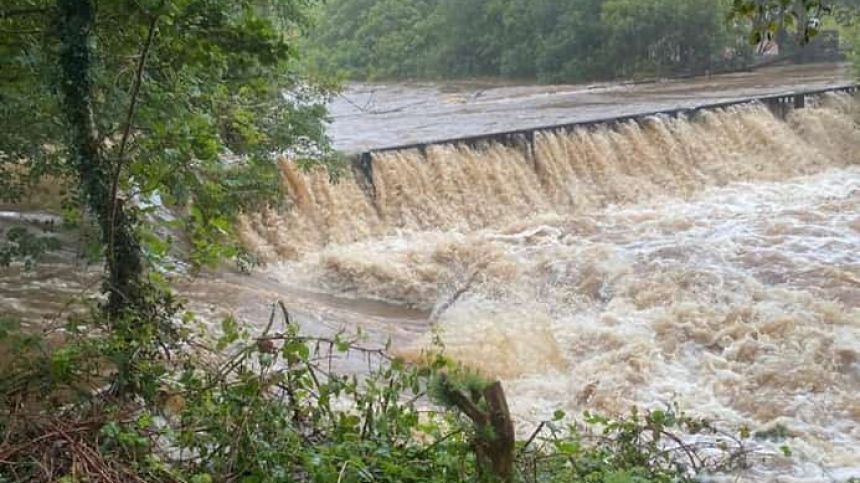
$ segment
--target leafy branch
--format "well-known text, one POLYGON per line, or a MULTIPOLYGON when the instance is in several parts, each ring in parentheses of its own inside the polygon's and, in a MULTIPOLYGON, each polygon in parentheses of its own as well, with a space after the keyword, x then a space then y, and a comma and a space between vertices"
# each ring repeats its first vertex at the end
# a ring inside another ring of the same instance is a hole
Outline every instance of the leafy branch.
MULTIPOLYGON (((108 259, 114 259, 115 226, 117 211, 119 207, 118 196, 118 189, 120 177, 125 159, 125 153, 132 127, 134 116, 143 79, 144 71, 149 52, 154 40, 159 14, 151 14, 151 19, 147 31, 147 35, 139 55, 130 99, 119 149, 111 181, 111 195, 112 204, 109 224, 111 228, 108 246, 108 259)), ((162 0, 156 12, 160 11, 164 4, 164 0, 162 0)))

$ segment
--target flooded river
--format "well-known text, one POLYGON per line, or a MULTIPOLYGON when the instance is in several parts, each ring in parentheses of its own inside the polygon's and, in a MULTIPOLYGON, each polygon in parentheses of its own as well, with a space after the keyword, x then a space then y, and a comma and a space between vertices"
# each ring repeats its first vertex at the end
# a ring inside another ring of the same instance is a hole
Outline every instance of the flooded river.
MULTIPOLYGON (((575 414, 587 409, 623 414, 630 406, 655 407, 677 401, 686 412, 716 420, 726 427, 748 426, 756 432, 785 426, 788 440, 758 443, 766 457, 743 477, 751 481, 841 481, 860 474, 860 136, 860 103, 845 95, 830 95, 782 120, 756 104, 702 113, 691 119, 653 118, 616 127, 537 135, 534 155, 499 145, 476 150, 448 146, 381 154, 374 157, 373 197, 350 177, 330 186, 326 172, 302 173, 287 161, 282 164, 289 208, 247 214, 239 225, 244 243, 269 263, 251 278, 228 272, 187 283, 183 291, 204 315, 233 311, 250 322, 264 325, 273 299, 284 299, 312 334, 362 327, 372 345, 392 338, 396 352, 411 358, 430 342, 431 315, 451 355, 504 381, 514 416, 524 429, 561 408, 575 414), (783 443, 794 449, 793 460, 777 456, 783 443)), ((347 150, 579 119, 591 112, 603 117, 639 108, 664 108, 687 102, 703 103, 768 90, 821 87, 834 82, 842 66, 816 66, 661 84, 557 88, 520 87, 462 90, 415 86, 355 87, 345 94, 364 109, 351 115, 336 105, 334 139, 347 150)), ((27 277, 7 271, 0 278, 0 296, 24 313, 40 305, 55 284, 63 297, 85 285, 86 275, 58 264, 27 277)), ((60 308, 44 304, 45 315, 60 308)))

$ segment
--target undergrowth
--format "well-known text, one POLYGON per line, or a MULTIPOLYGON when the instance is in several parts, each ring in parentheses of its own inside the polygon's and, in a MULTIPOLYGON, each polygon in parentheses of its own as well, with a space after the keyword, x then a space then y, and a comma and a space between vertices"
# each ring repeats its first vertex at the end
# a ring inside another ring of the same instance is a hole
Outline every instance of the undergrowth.
MULTIPOLYGON (((192 314, 175 321, 174 340, 135 345, 156 333, 140 323, 127 323, 128 332, 109 330, 97 320, 73 320, 52 334, 26 334, 10 320, 0 321, 0 398, 0 481, 118 482, 122 481, 241 482, 313 481, 320 482, 420 482, 493 481, 498 477, 482 470, 476 450, 499 436, 467 416, 450 396, 454 390, 473 397, 475 411, 490 410, 479 394, 493 383, 445 358, 441 352, 428 354, 423 364, 411 365, 390 357, 385 350, 361 348, 358 339, 303 337, 282 304, 277 304, 263 333, 252 334, 233 318, 224 319, 218 338, 206 336, 203 331, 177 328, 193 326, 192 314), (365 358, 366 371, 345 371, 342 360, 346 356, 365 358), (115 383, 122 366, 135 379, 115 383)), ((559 411, 516 444, 511 455, 515 467, 509 481, 666 482, 693 481, 705 474, 743 470, 749 454, 742 438, 723 433, 706 421, 689 417, 674 407, 615 418, 589 414, 574 420, 559 411)))

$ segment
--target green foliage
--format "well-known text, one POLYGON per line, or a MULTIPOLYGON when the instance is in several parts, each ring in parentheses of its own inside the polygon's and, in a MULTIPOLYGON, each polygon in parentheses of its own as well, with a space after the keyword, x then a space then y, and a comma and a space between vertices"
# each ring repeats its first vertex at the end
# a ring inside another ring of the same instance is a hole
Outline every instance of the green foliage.
POLYGON ((603 40, 607 45, 606 49, 620 61, 618 68, 622 76, 629 77, 645 74, 662 76, 677 73, 697 73, 712 70, 726 50, 737 52, 738 46, 733 33, 727 30, 724 23, 727 12, 723 3, 710 0, 688 0, 680 2, 661 0, 607 0, 603 5, 601 16, 603 24, 608 26, 603 40))
MULTIPOLYGON (((412 430, 422 427, 431 434, 439 435, 442 429, 435 420, 422 422, 415 401, 420 394, 420 379, 416 370, 385 368, 374 371, 363 381, 354 376, 330 373, 313 361, 321 355, 307 344, 317 345, 315 341, 287 335, 274 346, 255 344, 239 357, 245 359, 227 379, 186 371, 178 382, 185 388, 186 410, 182 412, 177 437, 179 444, 200 457, 189 471, 196 474, 243 475, 244 481, 281 481, 293 479, 320 481, 455 481, 465 470, 462 466, 463 449, 458 450, 453 439, 439 450, 454 449, 447 458, 429 458, 424 466, 412 464, 426 448, 414 441, 412 430), (405 393, 412 397, 411 402, 400 400, 405 393)), ((278 336, 264 340, 271 341, 282 338, 278 336)))
MULTIPOLYGON (((233 233, 237 213, 278 201, 281 188, 275 156, 286 151, 306 164, 325 161, 329 150, 323 127, 325 91, 306 80, 297 66, 295 45, 309 24, 306 14, 313 0, 116 0, 95 2, 91 0, 11 0, 0 9, 0 51, 3 55, 0 85, 3 118, 0 129, 0 202, 18 203, 39 181, 55 181, 70 185, 62 206, 81 206, 98 224, 101 254, 107 268, 102 289, 108 296, 102 307, 111 325, 106 330, 111 349, 106 355, 116 368, 112 392, 150 396, 159 367, 145 362, 179 342, 170 324, 177 311, 165 273, 171 269, 172 242, 179 238, 194 266, 212 265, 225 258, 244 258, 233 233)), ((29 267, 53 242, 15 229, 0 249, 0 262, 6 265, 21 257, 29 267)), ((65 374, 65 359, 59 359, 57 374, 65 374)))
POLYGON ((860 3, 856 0, 733 0, 732 7, 732 17, 748 19, 752 24, 750 43, 757 44, 763 40, 772 38, 782 31, 791 31, 802 45, 807 43, 819 33, 826 17, 832 16, 840 23, 852 23, 860 13, 860 3))
POLYGON ((835 24, 840 34, 840 38, 841 46, 847 57, 854 69, 854 76, 860 75, 860 21, 857 20, 860 15, 860 4, 857 9, 852 15, 841 15, 835 14, 833 19, 830 23, 835 24))
POLYGON ((432 365, 435 373, 428 386, 428 394, 433 401, 445 407, 456 408, 456 401, 451 399, 451 393, 457 391, 469 395, 480 394, 493 382, 478 373, 443 357, 437 356, 432 365))
POLYGON ((748 453, 743 446, 743 437, 721 432, 705 420, 693 418, 683 413, 676 406, 641 414, 635 407, 627 417, 612 418, 586 413, 582 422, 569 424, 562 432, 559 423, 564 417, 557 414, 556 421, 547 423, 546 434, 537 433, 532 437, 536 442, 535 448, 528 450, 524 458, 531 470, 548 476, 545 481, 626 482, 661 482, 698 481, 697 475, 703 472, 713 473, 732 472, 746 467, 748 453), (707 435, 708 443, 690 443, 683 440, 707 435), (712 454, 721 454, 716 459, 709 456, 708 448, 713 450, 712 454))
POLYGON ((24 265, 25 269, 31 269, 35 263, 39 261, 47 252, 59 250, 61 244, 54 236, 45 236, 35 235, 24 227, 12 227, 6 230, 6 240, 0 243, 0 267, 8 267, 14 261, 22 261, 24 265))
MULTIPOLYGON (((83 319, 67 325, 63 343, 47 346, 44 337, 25 336, 13 321, 0 320, 0 348, 6 344, 19 346, 14 359, 1 360, 0 402, 0 480, 85 481, 91 477, 113 481, 190 481, 445 482, 480 481, 471 423, 453 407, 431 405, 426 396, 443 377, 460 391, 483 391, 491 382, 437 354, 426 357, 426 364, 412 365, 388 357, 383 350, 361 348, 358 340, 339 335, 331 339, 302 336, 285 311, 278 328, 274 311, 266 330, 254 336, 235 319, 225 319, 218 337, 199 332, 180 334, 186 348, 140 354, 130 362, 116 356, 136 352, 125 337, 114 337, 100 320, 83 319), (116 399, 110 390, 96 390, 120 364, 134 363, 141 399, 116 399), (367 358, 368 371, 359 375, 337 369, 344 357, 367 358)), ((671 482, 692 480, 705 472, 742 470, 747 453, 740 438, 720 433, 706 421, 688 417, 674 407, 616 419, 587 414, 582 421, 571 421, 560 411, 515 448, 515 481, 671 482)), ((187 328, 195 317, 189 313, 182 317, 187 328)))
POLYGON ((310 38, 311 60, 316 69, 359 78, 446 78, 487 76, 513 78, 528 78, 554 82, 586 80, 647 75, 671 75, 702 72, 730 67, 744 61, 749 48, 741 41, 735 26, 725 22, 731 0, 572 0, 565 2, 546 0, 480 0, 465 2, 454 0, 331 0, 319 12, 319 27, 310 38))
MULTIPOLYGON (((103 198, 112 196, 110 184, 116 183, 130 220, 148 220, 137 229, 151 231, 165 208, 174 210, 179 221, 171 229, 183 229, 195 263, 208 264, 240 253, 232 233, 235 213, 276 199, 281 190, 273 154, 288 151, 295 157, 323 161, 328 155, 328 142, 323 127, 327 90, 316 87, 298 68, 296 43, 310 23, 307 13, 313 0, 242 1, 228 0, 99 1, 91 32, 56 27, 64 12, 50 3, 32 0, 10 0, 0 10, 0 202, 19 202, 39 179, 74 179, 73 186, 96 182, 103 198), (93 46, 91 66, 72 61, 92 88, 65 96, 90 106, 101 163, 96 170, 84 173, 76 166, 68 112, 72 107, 63 103, 58 84, 62 54, 77 32, 85 36, 79 40, 93 46), (291 148, 298 145, 311 147, 300 151, 291 148)), ((76 197, 80 191, 73 188, 66 195, 76 197)))

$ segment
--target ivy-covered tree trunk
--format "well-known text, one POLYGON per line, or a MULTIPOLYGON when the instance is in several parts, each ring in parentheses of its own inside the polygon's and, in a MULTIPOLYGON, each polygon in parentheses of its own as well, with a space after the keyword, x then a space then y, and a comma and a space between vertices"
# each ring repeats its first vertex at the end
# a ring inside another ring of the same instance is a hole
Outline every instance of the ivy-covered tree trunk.
POLYGON ((143 267, 140 244, 135 234, 135 222, 112 190, 115 165, 103 155, 93 107, 93 71, 95 59, 93 31, 95 27, 95 13, 93 0, 57 0, 58 30, 60 42, 60 81, 64 112, 70 129, 70 146, 73 159, 88 206, 95 214, 100 226, 108 273, 104 289, 109 295, 107 310, 111 317, 116 317, 126 309, 139 308, 142 301, 141 286, 143 267))
POLYGON ((473 442, 481 481, 497 481, 503 483, 514 482, 515 443, 515 433, 503 387, 499 381, 488 383, 481 389, 475 387, 469 388, 468 395, 451 380, 448 375, 443 375, 439 378, 438 395, 444 403, 461 411, 474 423, 475 431, 473 442))

